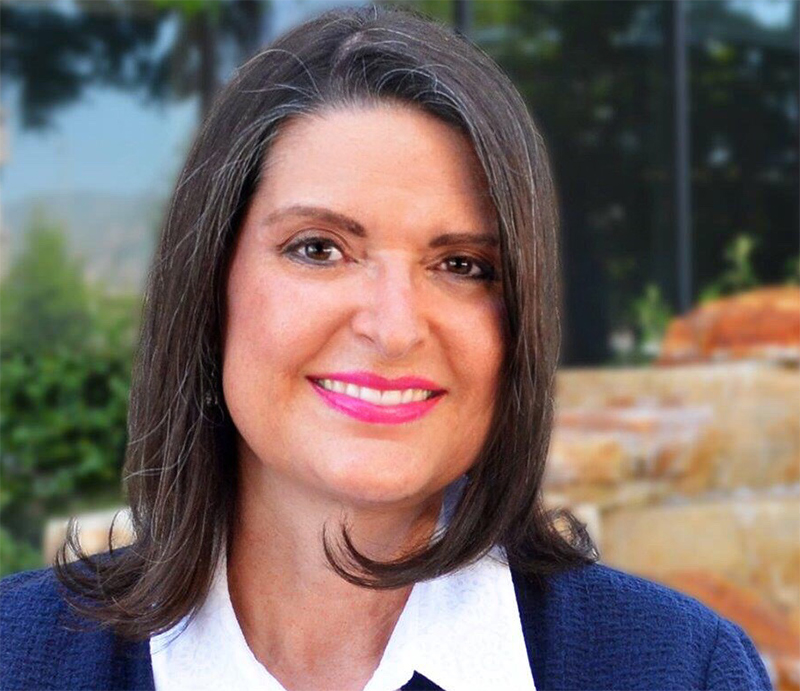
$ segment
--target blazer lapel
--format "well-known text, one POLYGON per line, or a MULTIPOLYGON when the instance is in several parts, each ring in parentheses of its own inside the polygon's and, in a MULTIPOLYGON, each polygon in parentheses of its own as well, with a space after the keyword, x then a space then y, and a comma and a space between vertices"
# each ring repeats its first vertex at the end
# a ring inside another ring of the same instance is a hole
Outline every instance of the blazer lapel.
POLYGON ((548 626, 547 619, 547 599, 544 585, 536 582, 512 568, 511 573, 521 620, 522 629, 535 686, 537 691, 544 691, 555 687, 554 680, 548 670, 547 650, 552 648, 551 636, 552 632, 548 626))

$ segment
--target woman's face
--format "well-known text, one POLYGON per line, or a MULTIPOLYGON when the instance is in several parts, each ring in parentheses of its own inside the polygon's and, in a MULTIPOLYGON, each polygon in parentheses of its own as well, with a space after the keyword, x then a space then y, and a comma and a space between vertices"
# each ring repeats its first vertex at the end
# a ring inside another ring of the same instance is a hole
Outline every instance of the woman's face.
POLYGON ((504 320, 497 224, 477 160, 465 136, 426 113, 405 106, 385 105, 372 108, 330 111, 285 122, 269 153, 269 163, 240 230, 229 269, 223 342, 223 391, 238 434, 239 461, 257 476, 280 476, 280 481, 352 506, 405 505, 426 500, 469 469, 488 434, 503 355, 504 320), (437 395, 428 401, 416 400, 432 391, 437 395), (391 381, 414 377, 425 381, 391 381))

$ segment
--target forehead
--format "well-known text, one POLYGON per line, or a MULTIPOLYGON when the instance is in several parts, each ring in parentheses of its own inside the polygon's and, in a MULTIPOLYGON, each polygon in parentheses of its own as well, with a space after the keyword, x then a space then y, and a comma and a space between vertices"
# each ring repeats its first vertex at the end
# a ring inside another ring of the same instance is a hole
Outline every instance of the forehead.
POLYGON ((419 109, 403 105, 382 104, 375 106, 332 109, 313 115, 300 116, 283 123, 269 151, 256 204, 267 211, 291 204, 321 204, 355 214, 366 224, 378 223, 390 211, 394 221, 405 221, 412 224, 441 222, 480 225, 485 230, 496 229, 494 208, 480 163, 467 136, 454 127, 419 109))

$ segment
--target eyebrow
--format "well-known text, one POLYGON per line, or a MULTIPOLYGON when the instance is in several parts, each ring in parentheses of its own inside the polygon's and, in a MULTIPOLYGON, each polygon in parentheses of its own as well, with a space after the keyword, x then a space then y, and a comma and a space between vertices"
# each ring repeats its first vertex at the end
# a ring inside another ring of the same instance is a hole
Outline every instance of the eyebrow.
MULTIPOLYGON (((327 222, 339 225, 352 234, 362 238, 367 236, 365 228, 355 220, 343 214, 324 207, 296 204, 272 212, 265 217, 263 224, 269 225, 289 216, 311 217, 320 219, 327 222)), ((435 248, 464 243, 495 247, 499 246, 499 238, 495 235, 487 233, 452 232, 442 234, 432 239, 429 243, 429 247, 435 248)))

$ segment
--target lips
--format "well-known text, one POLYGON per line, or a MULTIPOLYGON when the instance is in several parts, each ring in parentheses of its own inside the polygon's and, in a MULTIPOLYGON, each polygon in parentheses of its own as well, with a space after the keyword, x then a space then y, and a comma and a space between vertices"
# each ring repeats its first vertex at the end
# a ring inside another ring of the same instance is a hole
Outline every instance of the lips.
MULTIPOLYGON (((379 405, 341 393, 325 389, 314 380, 317 376, 308 378, 315 391, 329 407, 334 409, 360 421, 376 424, 398 424, 410 422, 418 419, 429 413, 439 402, 443 397, 445 390, 439 389, 434 396, 426 400, 394 405, 379 405)), ((418 378, 403 378, 414 382, 412 386, 402 386, 396 382, 403 380, 394 380, 389 387, 384 385, 387 380, 383 380, 384 387, 379 390, 391 390, 399 388, 427 388, 431 390, 437 390, 430 387, 432 382, 418 378)), ((364 383, 364 376, 359 376, 360 381, 353 381, 352 372, 351 377, 347 382, 376 389, 374 375, 370 375, 372 383, 364 383)), ((319 378, 335 378, 328 375, 319 378)))
POLYGON ((416 376, 405 376, 393 379, 389 379, 367 371, 352 371, 348 372, 337 372, 313 374, 307 378, 318 380, 331 379, 366 387, 382 391, 391 390, 414 389, 424 389, 438 393, 447 391, 444 387, 428 379, 416 376))

